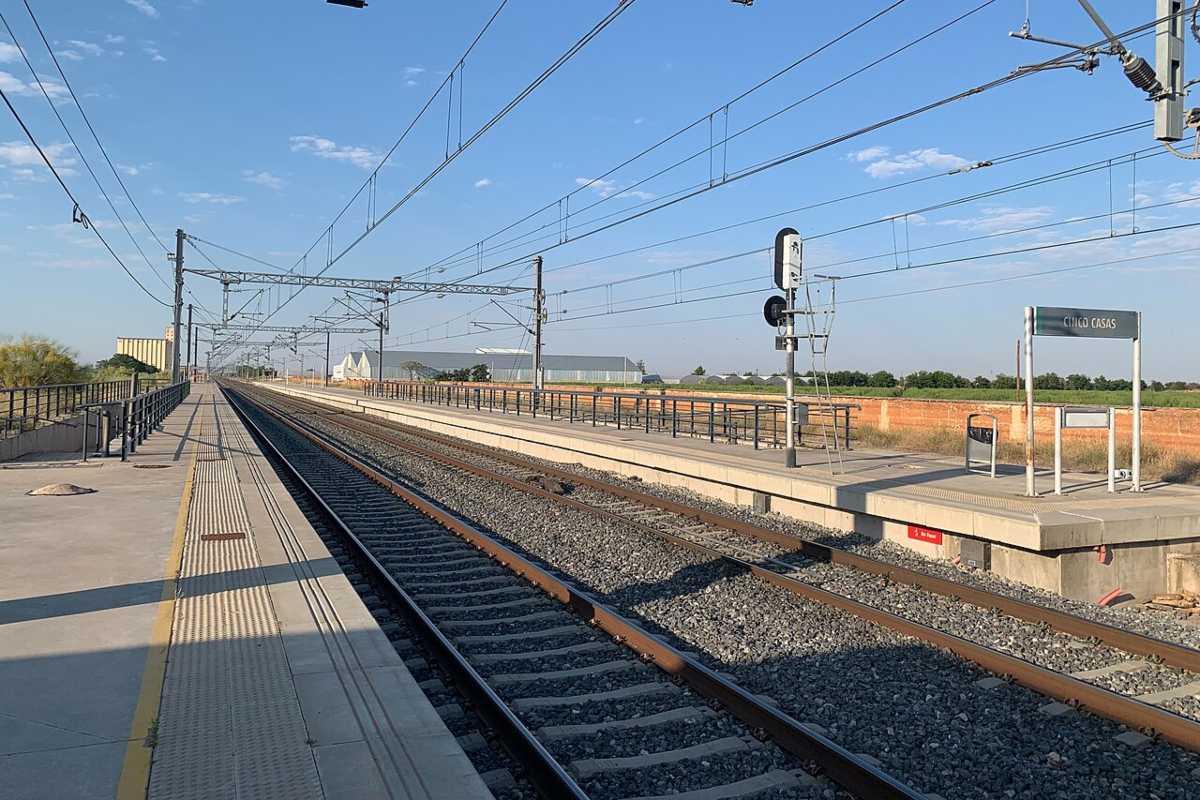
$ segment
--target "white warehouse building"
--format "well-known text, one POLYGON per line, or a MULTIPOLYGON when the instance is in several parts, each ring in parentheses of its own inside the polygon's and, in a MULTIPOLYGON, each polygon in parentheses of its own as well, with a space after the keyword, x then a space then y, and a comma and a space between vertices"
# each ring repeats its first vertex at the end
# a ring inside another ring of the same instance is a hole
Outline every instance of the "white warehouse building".
MULTIPOLYGON (((437 373, 471 368, 481 364, 487 366, 491 379, 498 382, 531 383, 533 374, 532 355, 527 352, 501 352, 483 350, 472 352, 384 351, 383 380, 413 380, 432 379, 437 373)), ((543 355, 545 382, 614 383, 641 383, 642 374, 634 362, 623 356, 557 355, 543 355)), ((359 379, 364 380, 379 380, 378 353, 371 351, 352 351, 331 368, 334 381, 359 379)))

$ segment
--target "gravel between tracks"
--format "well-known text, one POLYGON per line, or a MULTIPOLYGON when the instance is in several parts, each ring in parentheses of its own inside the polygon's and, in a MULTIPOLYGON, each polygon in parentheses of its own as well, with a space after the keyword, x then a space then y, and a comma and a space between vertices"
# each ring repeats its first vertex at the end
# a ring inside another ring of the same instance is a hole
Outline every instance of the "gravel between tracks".
POLYGON ((686 649, 699 650, 709 665, 732 673, 747 687, 772 696, 793 716, 823 725, 833 738, 853 750, 873 754, 890 770, 923 789, 951 797, 978 798, 1034 797, 1079 798, 1110 797, 1195 798, 1200 784, 1191 773, 1200 766, 1197 756, 1157 742, 1135 751, 1113 741, 1121 726, 1081 713, 1052 718, 1037 711, 1047 700, 1014 685, 982 690, 973 683, 982 673, 966 663, 842 613, 800 599, 627 528, 453 471, 336 427, 334 420, 310 420, 377 458, 385 458, 399 477, 424 486, 424 491, 591 590, 620 611, 639 617, 686 649))
MULTIPOLYGON (((701 706, 705 703, 626 650, 613 646, 627 665, 620 671, 580 678, 538 677, 535 681, 501 684, 498 691, 510 702, 526 697, 580 694, 618 689, 642 683, 658 683, 666 690, 663 694, 615 703, 593 703, 582 706, 558 705, 521 714, 527 723, 560 725, 614 719, 614 709, 621 706, 630 717, 681 706, 701 706)), ((771 743, 759 743, 747 752, 722 754, 636 770, 603 771, 580 781, 590 797, 624 797, 707 788, 776 769, 797 771, 806 766, 771 743)), ((372 549, 403 551, 404 529, 412 523, 388 523, 387 509, 354 481, 367 482, 334 460, 322 468, 334 467, 334 477, 322 475, 326 488, 343 487, 333 507, 360 502, 374 505, 379 515, 358 534, 372 549)), ((604 746, 612 734, 593 737, 595 746, 583 750, 585 757, 628 755, 628 747, 637 747, 632 754, 670 750, 703 739, 697 735, 706 728, 694 727, 692 736, 681 737, 675 725, 660 725, 622 736, 623 749, 604 746)), ((558 619, 539 620, 520 625, 501 622, 483 629, 463 628, 463 635, 516 633, 571 624, 580 629, 571 635, 536 639, 538 649, 591 641, 608 641, 581 623, 561 605, 551 604, 558 619)), ((784 799, 807 800, 844 796, 821 779, 762 796, 784 799)), ((424 591, 453 592, 460 580, 441 574, 436 582, 420 564, 410 575, 424 584, 424 591)), ((484 640, 464 648, 469 652, 506 652, 512 644, 520 651, 530 650, 529 640, 500 643, 484 640)), ((714 735, 749 736, 745 727, 728 715, 721 715, 714 735)), ((428 604, 445 609, 433 612, 434 617, 455 616, 456 599, 439 599, 428 604)), ((497 574, 514 581, 520 580, 495 565, 481 572, 473 570, 458 577, 497 574)), ((533 663, 533 672, 572 665, 554 658, 533 663)), ((462 552, 441 557, 457 559, 478 551, 447 534, 448 541, 458 542, 462 552)), ((388 568, 406 584, 408 567, 393 564, 388 568)), ((378 619, 391 618, 386 608, 372 609, 378 619)), ((384 556, 381 561, 412 563, 409 558, 398 559, 384 556)), ((403 504, 376 487, 393 506, 403 504)), ((303 458, 312 462, 325 459, 314 453, 303 458)), ((585 745, 583 741, 572 741, 573 748, 585 745)), ((555 744, 552 751, 566 745, 555 744)))

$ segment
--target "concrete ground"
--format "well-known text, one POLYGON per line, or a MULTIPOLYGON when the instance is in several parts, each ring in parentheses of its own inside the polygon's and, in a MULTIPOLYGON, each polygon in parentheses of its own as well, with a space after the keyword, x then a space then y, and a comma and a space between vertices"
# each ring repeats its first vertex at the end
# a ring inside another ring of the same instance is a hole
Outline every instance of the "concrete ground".
POLYGON ((0 785, 7 798, 112 798, 116 793, 159 605, 165 587, 182 491, 188 475, 188 461, 176 436, 152 436, 129 464, 113 460, 76 463, 77 455, 45 455, 0 467, 0 785), (92 495, 28 497, 25 492, 52 483, 71 483, 97 490, 92 495), (149 464, 166 466, 160 469, 134 469, 149 464))
POLYGON ((491 794, 242 425, 211 384, 197 384, 184 402, 129 460, 59 461, 45 455, 0 467, 0 797, 11 798, 281 797, 286 798, 490 798, 491 794), (50 483, 74 483, 97 491, 75 496, 30 497, 25 492, 50 483))

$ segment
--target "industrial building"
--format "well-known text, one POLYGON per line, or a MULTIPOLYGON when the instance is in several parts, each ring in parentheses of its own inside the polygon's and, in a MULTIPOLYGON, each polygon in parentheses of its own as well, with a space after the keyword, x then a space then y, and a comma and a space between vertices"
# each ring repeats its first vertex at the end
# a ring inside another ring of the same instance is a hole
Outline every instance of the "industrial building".
MULTIPOLYGON (((498 351, 482 349, 471 352, 384 351, 383 380, 416 380, 431 379, 441 372, 466 369, 482 364, 487 366, 492 380, 499 382, 533 382, 532 354, 524 351, 498 351)), ((544 378, 546 382, 614 383, 640 383, 643 375, 635 363, 625 356, 543 355, 544 378)), ((378 380, 378 352, 355 351, 347 354, 340 363, 333 365, 331 372, 335 381, 353 379, 378 380)))
POLYGON ((168 328, 165 338, 116 337, 115 354, 128 355, 156 368, 161 372, 169 372, 172 367, 174 351, 173 330, 168 328))

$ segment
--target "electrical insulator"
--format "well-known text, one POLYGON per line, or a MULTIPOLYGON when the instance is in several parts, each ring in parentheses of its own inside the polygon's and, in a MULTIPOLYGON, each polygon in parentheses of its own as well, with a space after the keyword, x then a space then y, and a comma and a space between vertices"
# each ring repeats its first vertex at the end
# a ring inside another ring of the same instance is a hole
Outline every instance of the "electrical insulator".
POLYGON ((1162 87, 1157 78, 1154 68, 1143 57, 1129 55, 1133 57, 1123 63, 1124 71, 1127 77, 1134 86, 1152 95, 1157 95, 1162 91, 1162 87))

